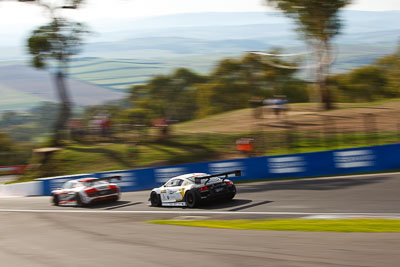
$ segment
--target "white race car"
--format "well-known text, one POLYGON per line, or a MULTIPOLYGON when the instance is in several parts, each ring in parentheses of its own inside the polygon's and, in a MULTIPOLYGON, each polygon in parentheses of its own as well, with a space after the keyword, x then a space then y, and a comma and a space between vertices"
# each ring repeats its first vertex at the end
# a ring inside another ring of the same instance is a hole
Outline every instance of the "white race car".
POLYGON ((120 179, 120 176, 112 176, 114 177, 98 178, 84 178, 73 180, 67 181, 62 187, 52 191, 52 201, 54 205, 71 206, 82 206, 105 201, 115 201, 119 200, 120 196, 120 189, 118 185, 113 183, 108 182, 112 179, 120 179))
POLYGON ((234 174, 236 176, 241 176, 241 170, 237 170, 235 171, 227 172, 211 175, 203 173, 194 173, 186 174, 171 178, 162 186, 158 188, 154 188, 151 192, 149 199, 151 206, 186 206, 190 208, 196 207, 198 205, 203 202, 221 199, 232 199, 236 193, 236 188, 232 181, 227 179, 230 174, 234 174))

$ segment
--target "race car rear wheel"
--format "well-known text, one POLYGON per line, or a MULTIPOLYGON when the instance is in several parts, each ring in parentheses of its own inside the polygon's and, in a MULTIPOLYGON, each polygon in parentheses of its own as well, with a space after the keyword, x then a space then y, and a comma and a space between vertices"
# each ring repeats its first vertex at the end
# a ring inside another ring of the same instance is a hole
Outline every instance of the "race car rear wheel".
POLYGON ((198 204, 198 199, 196 195, 193 191, 188 191, 185 196, 185 201, 187 205, 189 208, 193 208, 197 206, 198 204))
POLYGON ((227 200, 231 200, 235 197, 236 193, 236 187, 233 185, 232 191, 228 194, 227 199, 227 200))
POLYGON ((233 193, 230 193, 227 197, 226 199, 228 200, 232 200, 235 196, 237 194, 233 193))
POLYGON ((53 204, 56 206, 60 205, 59 204, 59 199, 57 195, 53 195, 53 204))
POLYGON ((119 195, 114 199, 111 201, 115 202, 119 201, 120 197, 120 195, 119 195))
POLYGON ((160 207, 161 205, 161 200, 160 195, 159 195, 155 192, 153 191, 150 196, 151 206, 160 207))

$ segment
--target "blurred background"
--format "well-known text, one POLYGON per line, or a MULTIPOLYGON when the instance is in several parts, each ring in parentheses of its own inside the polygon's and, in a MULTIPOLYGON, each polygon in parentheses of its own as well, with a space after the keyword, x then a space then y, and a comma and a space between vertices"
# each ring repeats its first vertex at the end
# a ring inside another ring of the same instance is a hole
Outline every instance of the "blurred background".
POLYGON ((397 0, 367 1, 331 0, 322 5, 315 1, 270 0, 238 1, 215 0, 211 1, 137 1, 133 0, 95 1, 65 0, 9 1, 1 0, 0 8, 0 175, 15 175, 12 179, 27 180, 42 177, 236 158, 318 151, 342 148, 397 143, 400 138, 400 5, 397 0))

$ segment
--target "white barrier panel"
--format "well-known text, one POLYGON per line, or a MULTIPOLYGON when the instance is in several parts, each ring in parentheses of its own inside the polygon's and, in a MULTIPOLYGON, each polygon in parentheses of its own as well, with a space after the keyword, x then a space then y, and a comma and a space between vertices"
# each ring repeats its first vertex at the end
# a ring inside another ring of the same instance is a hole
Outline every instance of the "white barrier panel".
POLYGON ((0 185, 0 197, 12 197, 17 196, 21 197, 26 196, 34 196, 43 195, 42 188, 42 182, 27 182, 25 183, 20 183, 4 185, 0 185))

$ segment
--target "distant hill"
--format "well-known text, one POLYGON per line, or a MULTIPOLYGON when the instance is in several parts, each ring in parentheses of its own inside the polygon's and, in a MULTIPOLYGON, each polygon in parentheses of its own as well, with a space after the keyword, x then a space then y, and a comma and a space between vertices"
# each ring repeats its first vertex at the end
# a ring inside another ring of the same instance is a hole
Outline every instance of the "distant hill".
MULTIPOLYGON (((296 31, 296 25, 282 14, 277 12, 220 12, 214 13, 179 14, 138 19, 113 19, 94 21, 90 26, 95 33, 90 39, 81 56, 86 57, 112 58, 126 55, 130 58, 150 59, 171 57, 171 44, 176 47, 172 51, 174 55, 179 55, 213 53, 224 53, 227 44, 231 42, 236 45, 225 52, 242 52, 253 47, 266 50, 276 46, 286 47, 304 46, 296 31), (192 49, 186 49, 187 45, 193 45, 192 49), (140 53, 151 49, 152 53, 140 53)), ((393 47, 398 42, 400 34, 400 11, 343 11, 341 15, 343 24, 342 33, 337 39, 337 43, 348 45, 367 44, 373 46, 381 46, 385 45, 393 47)), ((0 45, 0 60, 26 56, 26 49, 22 46, 17 49, 13 47, 7 47, 7 37, 2 36, 3 41, 0 45)))
MULTIPOLYGON (((268 37, 275 34, 296 36, 296 33, 292 30, 296 28, 292 20, 277 12, 218 12, 216 13, 204 13, 182 14, 171 15, 138 19, 109 20, 105 22, 98 22, 93 25, 94 29, 102 29, 99 33, 98 39, 118 41, 129 39, 133 37, 137 38, 150 37, 179 37, 205 39, 219 40, 224 39, 247 39, 251 36, 257 39, 268 37), (248 32, 248 28, 253 29, 248 32)), ((342 11, 341 15, 343 27, 342 31, 344 36, 362 32, 370 32, 394 30, 400 30, 400 23, 398 19, 400 11, 342 11)))
MULTIPOLYGON (((103 42, 92 42, 87 44, 83 53, 88 56, 102 58, 127 58, 136 59, 146 62, 154 60, 164 63, 162 67, 154 70, 154 74, 164 73, 168 68, 183 66, 192 68, 197 71, 204 73, 211 71, 217 60, 226 57, 238 56, 250 50, 268 50, 279 47, 288 52, 298 51, 307 49, 296 31, 296 27, 291 20, 276 12, 243 12, 239 13, 208 13, 180 14, 140 19, 108 21, 107 25, 101 24, 106 30, 99 38, 103 42), (188 58, 193 59, 193 64, 188 63, 188 58)), ((341 13, 343 27, 342 32, 335 41, 337 45, 338 57, 333 68, 333 72, 342 72, 363 65, 372 63, 378 58, 394 52, 400 37, 400 11, 371 12, 367 11, 345 11, 341 13)))
MULTIPOLYGON (((11 110, 22 110, 30 108, 42 101, 58 101, 52 77, 47 71, 40 71, 26 66, 18 65, 0 66, 0 111, 11 110)), ((66 80, 74 104, 80 106, 97 105, 109 100, 113 100, 121 98, 124 94, 120 92, 111 91, 107 89, 73 79, 66 80)))
MULTIPOLYGON (((181 14, 139 19, 120 19, 94 22, 90 25, 97 34, 90 39, 79 56, 72 62, 68 81, 75 103, 79 105, 91 105, 123 97, 124 93, 132 85, 144 83, 156 74, 166 74, 179 67, 187 67, 204 74, 209 73, 220 59, 227 57, 237 57, 250 50, 267 50, 281 46, 285 53, 307 49, 296 32, 296 27, 291 20, 278 13, 249 12, 231 13, 207 13, 181 14)), ((400 11, 371 12, 363 11, 344 11, 341 15, 343 19, 343 32, 336 40, 338 56, 333 68, 333 72, 341 72, 373 62, 378 58, 395 51, 400 35, 400 11)), ((8 95, 10 105, 1 105, 0 109, 16 107, 28 107, 41 100, 57 101, 49 73, 28 68, 26 63, 14 62, 5 65, 0 62, 0 91, 3 97, 2 104, 7 102, 3 99, 8 95), (31 99, 30 105, 19 99, 31 99)), ((27 59, 24 47, 5 47, 7 40, 3 38, 0 47, 0 60, 27 59)), ((309 74, 303 73, 303 77, 309 74)))

